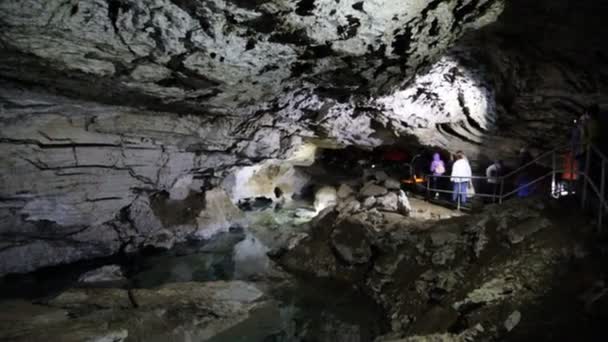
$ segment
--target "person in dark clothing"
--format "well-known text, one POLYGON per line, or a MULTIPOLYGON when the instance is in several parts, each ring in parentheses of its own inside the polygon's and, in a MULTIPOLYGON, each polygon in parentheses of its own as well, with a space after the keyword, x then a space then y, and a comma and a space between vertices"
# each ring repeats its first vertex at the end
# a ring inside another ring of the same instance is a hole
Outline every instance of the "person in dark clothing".
POLYGON ((583 142, 587 145, 593 144, 594 145, 599 145, 600 132, 599 111, 599 106, 596 104, 590 106, 587 112, 584 128, 584 137, 583 142))
POLYGON ((529 197, 532 194, 533 190, 533 186, 529 183, 531 182, 529 173, 527 172, 524 172, 520 173, 516 180, 516 186, 518 190, 517 192, 517 196, 521 198, 529 197))
POLYGON ((589 166, 584 159, 585 164, 582 168, 587 174, 594 181, 596 185, 599 185, 601 181, 601 161, 598 155, 590 150, 591 146, 600 149, 601 130, 599 118, 599 106, 596 104, 590 106, 587 112, 587 116, 584 129, 585 135, 584 137, 585 153, 591 153, 589 160, 589 166))
MULTIPOLYGON (((486 170, 487 183, 485 192, 490 195, 496 196, 499 192, 500 178, 503 174, 504 168, 504 164, 502 160, 495 160, 486 170)), ((495 202, 495 197, 491 197, 485 202, 495 202)))
POLYGON ((519 157, 519 167, 522 167, 529 163, 533 160, 533 157, 528 148, 524 147, 520 150, 519 157))

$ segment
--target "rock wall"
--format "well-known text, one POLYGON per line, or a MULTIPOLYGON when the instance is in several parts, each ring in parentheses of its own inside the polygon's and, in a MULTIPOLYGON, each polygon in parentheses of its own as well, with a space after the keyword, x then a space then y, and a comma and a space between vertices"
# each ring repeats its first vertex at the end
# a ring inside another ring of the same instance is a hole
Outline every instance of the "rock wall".
POLYGON ((201 117, 141 111, 123 107, 113 107, 21 90, 4 84, 2 88, 0 99, 3 108, 0 123, 0 170, 1 208, 0 234, 2 238, 0 273, 28 271, 42 266, 113 254, 122 249, 132 250, 146 244, 170 247, 174 238, 179 239, 190 233, 208 237, 204 230, 211 227, 228 228, 226 218, 236 218, 227 195, 210 197, 204 191, 218 185, 227 168, 234 165, 252 163, 250 156, 257 158, 284 155, 292 142, 291 136, 278 129, 266 135, 236 124, 228 118, 208 120, 201 117), (222 208, 205 214, 205 207, 222 208))
POLYGON ((503 0, 397 1, 393 0, 355 1, 305 0, 295 1, 280 0, 249 2, 221 0, 203 1, 154 0, 20 1, 0 1, 0 47, 0 90, 1 218, 0 274, 27 271, 44 266, 133 250, 145 245, 168 247, 188 234, 207 237, 214 226, 224 228, 238 215, 228 204, 224 195, 204 192, 218 185, 233 167, 247 167, 264 160, 285 158, 297 150, 305 139, 329 139, 340 144, 374 145, 379 142, 356 132, 372 121, 367 114, 356 120, 353 110, 373 97, 401 88, 416 72, 429 66, 465 32, 493 22, 502 10, 503 0))
MULTIPOLYGON (((213 222, 213 227, 226 227, 226 216, 238 217, 230 208, 218 219, 198 215, 206 208, 204 191, 215 187, 237 167, 255 167, 266 160, 280 160, 294 154, 304 143, 337 147, 352 145, 368 148, 384 144, 420 144, 465 151, 472 159, 512 156, 522 145, 553 146, 567 139, 568 120, 580 114, 590 102, 604 102, 606 51, 601 40, 607 32, 601 15, 606 6, 587 0, 575 2, 567 0, 531 2, 512 0, 496 24, 506 2, 499 0, 398 0, 333 1, 329 0, 207 1, 156 0, 17 1, 0 1, 0 146, 1 260, 0 273, 28 271, 43 266, 130 250, 147 243, 162 247, 204 228, 195 222, 213 222)), ((275 181, 265 181, 264 194, 269 196, 275 181)), ((222 208, 227 206, 224 196, 214 197, 222 208)))
POLYGON ((0 3, 3 52, 0 56, 0 76, 50 86, 67 93, 112 103, 144 105, 150 107, 201 113, 235 114, 245 106, 276 99, 277 95, 298 89, 303 83, 311 84, 317 93, 331 97, 352 94, 379 94, 400 85, 422 67, 431 63, 466 31, 494 21, 503 8, 503 0, 440 0, 430 1, 370 0, 366 1, 300 0, 270 0, 253 2, 228 0, 196 1, 166 0, 143 1, 139 0, 36 1, 7 0, 0 3))
POLYGON ((503 150, 508 149, 509 141, 519 141, 534 148, 546 148, 566 143, 573 118, 577 118, 593 103, 599 104, 604 110, 608 104, 608 49, 603 41, 608 32, 603 15, 608 8, 606 3, 589 0, 533 1, 514 0, 509 2, 500 20, 480 30, 467 35, 459 44, 459 49, 468 51, 470 66, 483 65, 483 78, 496 95, 497 115, 495 137, 489 140, 503 150))

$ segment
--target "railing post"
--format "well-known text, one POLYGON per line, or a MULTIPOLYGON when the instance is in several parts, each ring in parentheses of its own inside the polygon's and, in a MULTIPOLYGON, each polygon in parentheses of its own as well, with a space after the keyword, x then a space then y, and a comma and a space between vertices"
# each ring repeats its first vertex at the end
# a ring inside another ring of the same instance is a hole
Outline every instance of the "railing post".
POLYGON ((432 176, 429 175, 427 178, 426 185, 426 200, 430 202, 430 180, 432 176))
POLYGON ((569 166, 570 167, 569 174, 569 178, 567 184, 568 184, 567 191, 567 196, 571 196, 573 193, 573 188, 577 187, 576 186, 576 183, 579 178, 574 172, 575 166, 579 167, 577 161, 574 147, 572 147, 571 150, 569 157, 568 155, 564 156, 567 158, 570 157, 570 161, 569 166))
POLYGON ((588 182, 589 178, 589 174, 590 158, 591 150, 590 146, 587 146, 585 151, 586 155, 585 158, 585 162, 583 174, 583 185, 582 192, 581 207, 584 208, 586 203, 587 191, 588 182))
POLYGON ((556 155, 555 151, 553 151, 552 156, 552 176, 551 189, 550 191, 552 192, 551 196, 555 198, 558 198, 561 193, 557 193, 555 192, 559 192, 559 187, 557 183, 556 182, 556 170, 557 164, 556 159, 556 155), (553 186, 554 186, 556 187, 554 189, 553 186))
POLYGON ((604 209, 605 203, 605 183, 606 173, 605 175, 606 167, 606 160, 602 159, 601 166, 601 170, 602 174, 601 175, 600 196, 600 202, 598 222, 598 230, 601 234, 602 226, 602 220, 604 215, 605 207, 604 209))
POLYGON ((500 189, 499 198, 499 204, 502 204, 503 200, 504 188, 504 177, 501 177, 500 189))

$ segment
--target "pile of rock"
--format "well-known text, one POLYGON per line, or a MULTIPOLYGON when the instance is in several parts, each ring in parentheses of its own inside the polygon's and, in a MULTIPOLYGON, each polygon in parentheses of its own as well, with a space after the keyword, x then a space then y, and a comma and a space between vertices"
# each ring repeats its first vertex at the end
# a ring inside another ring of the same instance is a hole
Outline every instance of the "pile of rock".
MULTIPOLYGON (((373 179, 361 184, 353 182, 355 184, 342 184, 338 187, 337 191, 331 187, 323 187, 316 193, 315 207, 318 207, 317 203, 323 198, 325 203, 330 203, 336 206, 337 211, 344 215, 348 215, 371 210, 375 210, 385 212, 394 212, 408 217, 412 209, 405 193, 401 188, 401 184, 396 180, 388 177, 384 172, 380 171, 377 176, 373 179)), ((325 205, 322 209, 330 205, 325 205)))
MULTIPOLYGON (((392 332, 386 336, 387 340, 413 336, 471 331, 482 340, 491 339, 515 329, 524 313, 517 310, 534 303, 554 286, 553 278, 560 269, 564 250, 573 250, 576 243, 548 217, 542 204, 524 201, 486 207, 481 213, 433 222, 431 229, 419 229, 420 222, 410 218, 401 220, 411 224, 390 225, 385 215, 374 209, 350 215, 329 208, 312 222, 313 226, 309 236, 301 237, 281 253, 272 255, 284 269, 294 273, 350 283, 361 289, 383 307, 390 322, 392 332)), ((387 196, 388 189, 369 182, 358 193, 366 198, 387 196)), ((342 187, 337 193, 351 197, 354 192, 342 187)))

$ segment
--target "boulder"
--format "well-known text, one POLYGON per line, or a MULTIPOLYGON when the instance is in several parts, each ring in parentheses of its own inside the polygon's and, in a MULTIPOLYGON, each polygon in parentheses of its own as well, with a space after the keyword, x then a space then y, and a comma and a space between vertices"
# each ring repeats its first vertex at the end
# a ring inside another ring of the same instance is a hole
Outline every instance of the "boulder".
POLYGON ((412 210, 410 203, 408 199, 408 198, 403 190, 399 190, 399 192, 397 204, 397 211, 403 215, 409 215, 412 210))
POLYGON ((119 265, 108 265, 97 269, 87 272, 80 276, 78 281, 82 283, 89 283, 112 282, 116 282, 127 281, 119 265))
POLYGON ((390 190, 400 190, 401 188, 401 184, 398 180, 391 178, 389 178, 384 181, 384 187, 390 190))
POLYGON ((390 211, 394 212, 398 210, 399 199, 397 195, 398 194, 392 193, 394 192, 389 192, 389 193, 383 196, 377 198, 376 206, 379 210, 390 211))
POLYGON ((521 313, 517 310, 512 313, 509 316, 505 321, 504 324, 505 329, 509 332, 511 331, 520 323, 521 319, 521 313))
POLYGON ((376 203, 377 202, 376 198, 372 196, 373 197, 369 197, 365 198, 361 205, 364 209, 369 209, 373 207, 376 203))
POLYGON ((117 308, 131 308, 132 304, 127 290, 111 288, 78 288, 74 289, 69 289, 49 301, 47 304, 53 307, 64 308, 85 308, 89 307, 110 309, 117 308))
POLYGON ((349 264, 364 264, 370 261, 372 255, 371 246, 367 238, 367 230, 366 225, 359 221, 350 219, 346 219, 339 222, 331 234, 331 244, 341 260, 349 264))
POLYGON ((387 193, 388 191, 386 188, 375 184, 374 182, 367 182, 362 188, 359 193, 359 196, 364 197, 377 196, 381 196, 387 193))
POLYGON ((338 211, 342 214, 349 214, 354 213, 360 210, 362 204, 353 197, 351 198, 346 200, 340 204, 337 208, 338 211))
POLYGON ((389 178, 389 177, 385 171, 381 170, 376 170, 373 175, 377 182, 383 182, 389 178))
POLYGON ((326 208, 331 206, 336 205, 338 196, 335 188, 330 186, 324 186, 319 189, 315 194, 314 206, 316 211, 319 212, 326 208))
POLYGON ((339 188, 338 187, 337 195, 339 199, 345 199, 352 195, 355 192, 349 185, 345 184, 341 184, 339 188))

